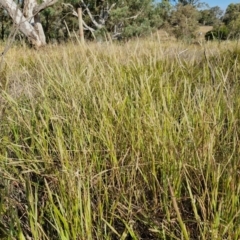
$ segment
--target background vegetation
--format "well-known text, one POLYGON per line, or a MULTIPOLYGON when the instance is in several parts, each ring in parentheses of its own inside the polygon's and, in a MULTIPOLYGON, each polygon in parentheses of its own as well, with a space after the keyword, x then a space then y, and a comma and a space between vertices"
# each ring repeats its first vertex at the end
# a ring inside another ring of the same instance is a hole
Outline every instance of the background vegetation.
MULTIPOLYGON (((81 0, 59 0, 56 4, 43 10, 40 15, 40 19, 48 42, 56 42, 60 43, 76 37, 78 34, 78 20, 76 16, 77 8, 81 7, 83 11, 84 29, 86 39, 99 41, 114 40, 128 40, 134 37, 148 36, 152 33, 160 29, 165 29, 169 33, 175 35, 175 37, 187 40, 195 38, 200 25, 205 26, 210 25, 215 27, 206 37, 206 39, 219 39, 238 38, 240 17, 240 4, 238 3, 229 5, 225 12, 217 6, 210 7, 204 2, 197 0, 172 1, 165 0, 159 1, 147 0, 135 1, 137 0, 124 1, 110 0, 112 1, 92 0, 85 1, 81 0)), ((6 40, 11 33, 11 20, 5 9, 0 8, 0 39, 6 40)), ((23 1, 18 0, 19 8, 23 8, 23 1)), ((24 39, 24 35, 18 34, 16 39, 24 39)))

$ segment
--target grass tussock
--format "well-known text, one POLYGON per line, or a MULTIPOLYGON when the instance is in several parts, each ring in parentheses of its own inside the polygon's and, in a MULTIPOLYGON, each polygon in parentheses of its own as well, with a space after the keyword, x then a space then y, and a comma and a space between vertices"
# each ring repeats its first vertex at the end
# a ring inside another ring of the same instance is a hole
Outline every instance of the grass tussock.
POLYGON ((240 239, 239 183, 240 91, 239 49, 236 43, 209 43, 203 46, 162 43, 154 38, 130 42, 125 45, 101 44, 89 44, 85 47, 75 44, 68 44, 64 46, 49 46, 39 51, 14 46, 6 56, 1 76, 0 115, 0 239, 37 239, 41 240, 104 239, 240 239))

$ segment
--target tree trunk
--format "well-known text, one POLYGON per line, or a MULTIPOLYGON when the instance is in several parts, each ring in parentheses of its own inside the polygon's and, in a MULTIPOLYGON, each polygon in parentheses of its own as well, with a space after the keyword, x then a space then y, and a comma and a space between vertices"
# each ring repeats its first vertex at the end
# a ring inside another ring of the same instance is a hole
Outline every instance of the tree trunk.
POLYGON ((31 44, 37 48, 45 45, 46 44, 46 40, 42 25, 40 22, 39 12, 57 2, 59 0, 45 0, 42 4, 38 5, 36 0, 25 0, 24 3, 24 7, 22 12, 20 8, 19 8, 17 4, 12 0, 0 0, 0 5, 2 5, 4 9, 6 9, 12 19, 14 23, 19 29, 28 39, 31 44))
POLYGON ((84 43, 84 33, 83 28, 82 13, 82 8, 78 8, 78 15, 79 27, 79 31, 80 41, 83 45, 84 43))
POLYGON ((4 18, 2 15, 2 20, 1 33, 1 39, 4 40, 5 29, 4 28, 4 18))

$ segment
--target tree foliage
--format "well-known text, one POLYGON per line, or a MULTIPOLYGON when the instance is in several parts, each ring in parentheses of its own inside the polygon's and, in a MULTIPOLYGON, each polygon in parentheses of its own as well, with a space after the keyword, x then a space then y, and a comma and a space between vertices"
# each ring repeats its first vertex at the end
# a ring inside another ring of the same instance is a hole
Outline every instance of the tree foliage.
POLYGON ((10 32, 11 24, 9 17, 5 9, 1 8, 0 9, 0 39, 3 40, 8 36, 10 32))
POLYGON ((234 38, 238 37, 239 39, 240 29, 240 3, 236 3, 238 4, 230 4, 227 8, 225 14, 223 18, 223 22, 228 29, 229 31, 229 36, 230 38, 234 38))
POLYGON ((197 7, 201 6, 203 3, 201 0, 174 0, 174 2, 178 2, 176 3, 181 4, 185 6, 186 5, 191 5, 197 7))
MULTIPOLYGON (((82 7, 83 11, 83 17, 86 24, 85 27, 86 32, 90 31, 89 37, 92 34, 98 36, 107 32, 114 38, 127 38, 135 36, 141 36, 147 34, 152 31, 160 27, 163 22, 161 14, 159 14, 159 5, 154 4, 154 0, 136 0, 122 1, 118 0, 112 1, 79 1, 71 0, 67 2, 74 6, 75 11, 77 7, 82 7)), ((74 28, 70 29, 74 31, 74 28)))
POLYGON ((187 40, 193 38, 194 36, 195 31, 197 30, 198 26, 199 13, 195 7, 191 5, 186 5, 178 4, 176 8, 177 9, 172 12, 170 19, 170 24, 173 26, 172 31, 179 40, 179 38, 187 40))
POLYGON ((219 39, 224 40, 228 39, 239 38, 240 32, 240 3, 236 3, 238 4, 231 4, 228 6, 224 15, 222 18, 222 23, 215 26, 213 30, 207 33, 205 37, 207 39, 219 39))
MULTIPOLYGON (((82 7, 84 31, 85 38, 100 41, 107 39, 128 39, 132 37, 139 37, 147 35, 163 26, 168 26, 168 30, 172 33, 179 39, 190 39, 194 36, 199 24, 206 25, 210 25, 214 26, 214 34, 208 34, 214 36, 221 30, 224 29, 224 39, 228 33, 228 36, 237 37, 240 27, 240 4, 230 4, 223 17, 223 11, 217 6, 210 8, 198 8, 204 4, 201 0, 174 0, 176 1, 162 0, 161 2, 153 0, 130 0, 126 1, 120 0, 57 0, 55 5, 41 10, 41 14, 39 14, 39 20, 42 25, 46 38, 46 42, 55 41, 61 42, 72 38, 76 38, 79 30, 77 14, 77 9, 82 7), (176 4, 172 5, 174 1, 176 4)), ((5 8, 0 7, 0 39, 4 40, 9 34, 11 29, 12 21, 5 8)), ((30 0, 7 0, 16 2, 20 9, 24 9, 24 2, 30 0)), ((46 1, 41 0, 37 0, 38 6, 46 1)))
MULTIPOLYGON (((69 38, 78 34, 78 29, 77 8, 81 7, 83 11, 83 16, 85 37, 89 39, 96 39, 98 40, 105 39, 107 35, 114 39, 119 39, 143 36, 160 28, 168 19, 170 15, 171 3, 167 0, 163 0, 159 3, 157 3, 153 0, 131 0, 127 1, 115 0, 58 0, 58 2, 52 7, 44 9, 41 13, 40 18, 46 37, 46 42, 57 40, 58 42, 65 41, 69 38)), ((11 23, 9 16, 3 8, 1 8, 0 15, 1 22, 0 24, 1 30, 0 34, 2 39, 8 36, 11 23)), ((20 9, 23 8, 23 1, 16 0, 20 9)), ((37 2, 42 3, 42 0, 37 2)))
POLYGON ((238 18, 240 11, 240 3, 236 3, 238 4, 232 4, 228 5, 228 6, 224 15, 223 19, 223 23, 226 25, 230 24, 230 22, 234 21, 238 18))
POLYGON ((221 18, 223 15, 223 11, 220 7, 217 6, 207 9, 200 10, 200 14, 199 23, 203 25, 208 25, 210 26, 218 24, 221 22, 221 18))

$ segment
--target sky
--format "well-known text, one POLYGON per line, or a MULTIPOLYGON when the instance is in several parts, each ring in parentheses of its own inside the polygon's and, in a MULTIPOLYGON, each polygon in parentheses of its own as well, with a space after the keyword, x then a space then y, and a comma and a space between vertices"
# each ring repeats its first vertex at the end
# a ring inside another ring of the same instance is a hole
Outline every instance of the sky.
POLYGON ((205 0, 201 1, 204 2, 208 3, 208 4, 210 7, 219 6, 221 9, 226 10, 227 6, 232 3, 240 3, 240 0, 236 1, 238 0, 205 0))
MULTIPOLYGON (((210 7, 219 6, 222 10, 226 10, 227 6, 232 3, 240 3, 240 0, 200 0, 200 2, 204 2, 208 4, 210 7)), ((156 0, 156 2, 161 2, 161 0, 156 0)))

